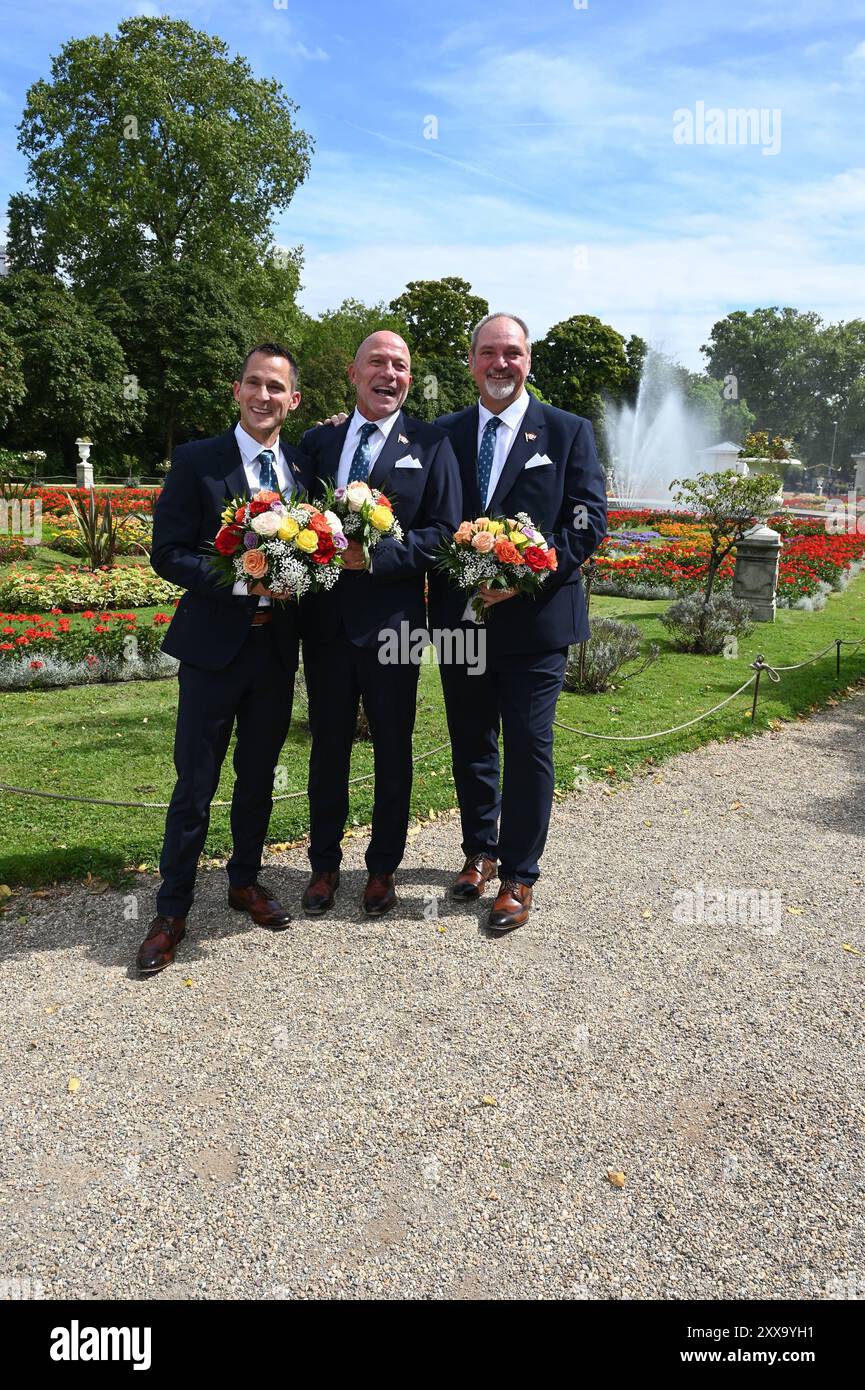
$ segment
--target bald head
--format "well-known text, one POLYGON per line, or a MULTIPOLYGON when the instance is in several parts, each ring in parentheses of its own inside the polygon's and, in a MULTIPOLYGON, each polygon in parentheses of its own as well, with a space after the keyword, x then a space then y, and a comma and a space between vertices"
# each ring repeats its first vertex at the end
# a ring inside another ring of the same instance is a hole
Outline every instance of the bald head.
POLYGON ((403 339, 393 332, 382 330, 369 335, 360 345, 348 370, 349 377, 356 390, 358 409, 368 420, 377 421, 397 410, 403 404, 412 381, 409 350, 403 339))

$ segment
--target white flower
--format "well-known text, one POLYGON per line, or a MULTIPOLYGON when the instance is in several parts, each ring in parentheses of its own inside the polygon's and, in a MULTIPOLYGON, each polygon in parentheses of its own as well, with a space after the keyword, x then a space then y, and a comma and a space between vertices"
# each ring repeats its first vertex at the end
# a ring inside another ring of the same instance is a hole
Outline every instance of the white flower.
POLYGON ((333 534, 343 534, 343 526, 342 522, 336 513, 331 510, 325 510, 323 514, 333 534))
POLYGON ((372 501, 372 491, 366 483, 357 480, 347 485, 345 497, 351 511, 359 512, 365 504, 372 501))
POLYGON ((251 528, 258 534, 267 537, 274 537, 282 522, 283 518, 275 512, 267 511, 253 518, 251 522, 251 528))

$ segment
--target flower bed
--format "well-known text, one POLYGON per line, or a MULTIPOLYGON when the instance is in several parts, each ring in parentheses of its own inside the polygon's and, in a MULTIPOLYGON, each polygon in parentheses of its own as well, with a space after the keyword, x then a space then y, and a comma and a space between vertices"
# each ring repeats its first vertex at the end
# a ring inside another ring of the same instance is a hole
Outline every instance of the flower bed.
POLYGON ((21 564, 0 575, 0 606, 15 612, 54 609, 70 612, 88 609, 127 608, 173 604, 180 597, 182 590, 160 578, 148 567, 142 565, 118 564, 109 569, 103 568, 94 572, 80 567, 64 567, 58 564, 52 571, 37 571, 32 564, 21 564))
MULTIPOLYGON (((139 512, 150 516, 162 488, 119 488, 93 488, 97 506, 107 497, 111 502, 112 509, 119 513, 139 512)), ((42 501, 43 512, 63 516, 69 513, 68 495, 77 500, 87 501, 91 489, 55 486, 34 487, 29 495, 42 501)))
POLYGON ((157 613, 151 619, 142 621, 132 612, 116 613, 87 611, 82 614, 83 623, 74 623, 54 609, 52 616, 0 612, 0 689, 21 689, 109 681, 158 678, 173 675, 178 662, 159 651, 165 628, 170 621, 169 613, 157 613))
MULTIPOLYGON (((596 554, 597 571, 594 587, 596 593, 628 597, 675 598, 702 588, 709 560, 706 532, 694 517, 686 513, 666 513, 643 509, 630 512, 616 511, 609 515, 610 533, 596 554)), ((777 599, 779 607, 821 607, 829 590, 841 590, 865 563, 865 537, 829 534, 822 519, 774 515, 768 523, 784 537, 780 560, 777 599)), ((719 594, 731 590, 735 566, 733 553, 721 564, 714 586, 719 594)))

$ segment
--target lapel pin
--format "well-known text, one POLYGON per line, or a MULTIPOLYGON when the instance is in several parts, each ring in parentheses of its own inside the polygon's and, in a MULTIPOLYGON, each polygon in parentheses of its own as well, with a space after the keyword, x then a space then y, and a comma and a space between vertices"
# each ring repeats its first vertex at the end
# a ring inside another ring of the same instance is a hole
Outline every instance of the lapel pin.
POLYGON ((530 442, 535 440, 537 438, 537 434, 532 432, 526 431, 525 434, 525 438, 526 442, 530 442))
POLYGON ((398 441, 400 444, 409 445, 409 440, 405 435, 401 434, 398 437, 398 441))

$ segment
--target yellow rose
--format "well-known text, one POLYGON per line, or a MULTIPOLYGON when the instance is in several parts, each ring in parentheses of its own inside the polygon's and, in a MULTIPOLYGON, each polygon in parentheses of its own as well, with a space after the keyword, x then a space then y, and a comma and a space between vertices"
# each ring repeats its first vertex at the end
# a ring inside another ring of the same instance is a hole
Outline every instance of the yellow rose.
POLYGON ((522 531, 513 531, 509 533, 508 538, 517 548, 522 548, 529 544, 529 539, 522 531))
POLYGON ((279 539, 283 541, 290 541, 296 537, 300 529, 298 522, 292 516, 285 516, 282 520, 276 534, 279 539))
POLYGON ((231 524, 235 519, 235 512, 234 508, 229 506, 225 508, 221 516, 222 523, 225 525, 231 524))
POLYGON ((308 528, 301 529, 295 538, 295 545, 304 552, 311 553, 316 550, 318 543, 318 537, 315 531, 308 528))
POLYGON ((386 505, 378 505, 372 509, 369 515, 369 520, 372 526, 380 532, 384 532, 388 531, 392 528, 394 521, 393 513, 386 505))
POLYGON ((489 521, 486 529, 495 536, 501 533, 504 529, 502 523, 494 521, 489 521))

